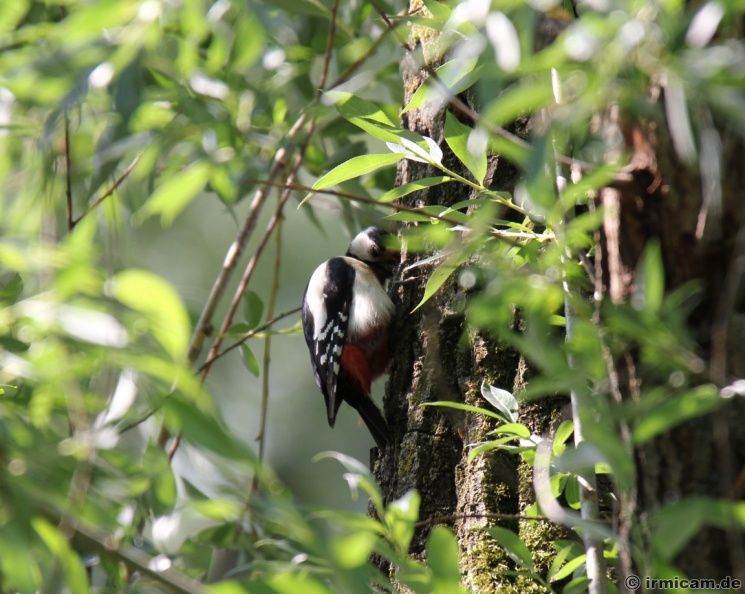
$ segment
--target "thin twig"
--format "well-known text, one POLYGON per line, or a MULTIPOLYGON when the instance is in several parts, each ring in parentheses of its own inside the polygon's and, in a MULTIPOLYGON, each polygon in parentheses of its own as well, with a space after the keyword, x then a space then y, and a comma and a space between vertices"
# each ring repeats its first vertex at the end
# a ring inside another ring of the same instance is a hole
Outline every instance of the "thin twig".
MULTIPOLYGON (((467 116, 476 124, 481 124, 492 134, 507 140, 520 148, 528 150, 532 148, 531 144, 513 133, 503 128, 486 123, 481 115, 458 98, 442 80, 434 69, 429 64, 425 64, 421 67, 429 76, 435 85, 436 83, 447 98, 449 105, 462 114, 467 116)), ((564 165, 577 167, 585 171, 591 171, 597 168, 597 165, 559 154, 555 158, 564 165)), ((396 26, 375 1, 371 0, 371 4, 385 22, 390 30, 396 26)), ((613 181, 620 182, 629 182, 629 176, 620 172, 613 181)), ((407 50, 407 42, 399 37, 400 44, 407 50)))
MULTIPOLYGON (((229 281, 244 249, 253 232, 259 215, 266 199, 270 185, 264 184, 257 188, 248 213, 236 237, 228 250, 224 263, 213 285, 196 326, 189 345, 187 361, 189 367, 193 366, 201 353, 205 338, 212 330, 212 319, 229 281)), ((288 145, 278 148, 269 172, 268 181, 272 182, 277 175, 284 169, 289 153, 288 145)), ((306 115, 302 114, 296 121, 288 133, 286 137, 292 141, 302 128, 306 120, 306 115)), ((163 424, 157 442, 160 447, 164 447, 171 435, 163 424)))
POLYGON ((470 518, 483 519, 510 520, 532 520, 548 522, 554 522, 551 518, 544 516, 532 516, 521 514, 499 513, 473 513, 471 514, 459 514, 436 516, 420 521, 415 524, 417 528, 439 523, 446 523, 470 518))
POLYGON ((424 212, 419 208, 391 202, 384 202, 371 198, 347 192, 339 191, 328 189, 316 190, 309 186, 295 183, 289 186, 275 182, 268 182, 267 180, 249 179, 243 180, 252 183, 264 183, 280 187, 286 187, 290 189, 312 193, 330 195, 356 202, 381 207, 399 212, 408 212, 424 216, 435 219, 455 225, 461 225, 463 222, 448 217, 424 212))
POLYGON ((72 230, 75 224, 73 216, 72 191, 71 174, 71 160, 70 137, 70 121, 67 107, 64 108, 64 143, 65 179, 66 214, 67 226, 68 230, 72 230))
POLYGON ((200 372, 217 360, 237 348, 251 338, 264 331, 278 321, 289 316, 299 312, 303 308, 297 307, 278 315, 264 324, 250 331, 235 343, 225 349, 206 361, 198 370, 200 372))
MULTIPOLYGON (((272 336, 270 332, 265 336, 262 372, 262 387, 259 430, 256 440, 258 444, 258 457, 259 463, 263 463, 266 443, 266 431, 269 395, 269 375, 271 359, 271 350, 272 336)), ((267 307, 267 317, 273 317, 280 285, 282 234, 282 219, 280 218, 275 236, 275 254, 273 276, 267 307)), ((259 483, 258 474, 254 473, 248 496, 249 502, 258 489, 259 483)))
POLYGON ((73 226, 77 224, 80 220, 91 212, 100 204, 114 193, 122 182, 130 175, 143 153, 137 155, 131 163, 113 183, 110 187, 91 203, 85 211, 72 221, 73 226))
MULTIPOLYGON (((267 225, 265 232, 260 242, 246 266, 242 277, 224 319, 218 335, 209 352, 207 359, 210 361, 214 359, 232 323, 233 318, 240 304, 243 295, 255 270, 261 255, 268 241, 282 216, 282 211, 291 194, 294 177, 302 163, 304 152, 304 147, 297 155, 293 169, 288 178, 289 183, 281 195, 277 210, 267 225)), ((211 362, 202 367, 201 376, 202 382, 206 379, 211 367, 211 362)), ((312 121, 307 140, 312 133, 315 122, 312 121)))
POLYGON ((319 83, 319 87, 316 94, 316 99, 320 98, 325 87, 327 79, 329 67, 333 50, 336 28, 336 21, 338 10, 339 0, 335 0, 333 4, 330 19, 325 56, 324 57, 324 64, 321 77, 319 83))
POLYGON ((156 570, 152 568, 153 557, 130 545, 121 543, 115 544, 117 540, 114 536, 95 528, 78 524, 73 535, 73 539, 81 549, 93 551, 102 556, 124 564, 130 571, 139 573, 162 585, 170 591, 179 594, 204 594, 208 591, 205 586, 196 580, 172 568, 161 570, 156 570))
MULTIPOLYGON (((605 561, 603 553, 603 540, 591 531, 585 531, 582 536, 586 555, 586 564, 587 576, 590 581, 588 587, 590 594, 606 594, 607 590, 605 561)), ((599 520, 599 506, 596 474, 593 470, 578 476, 580 503, 580 516, 584 522, 594 523, 599 520)), ((570 395, 575 447, 579 447, 584 441, 584 421, 585 411, 590 405, 578 390, 572 387, 570 391, 570 395)), ((562 285, 564 296, 565 330, 567 345, 571 345, 575 333, 576 315, 573 304, 575 297, 574 290, 563 272, 562 285)), ((556 137, 552 138, 554 154, 556 196, 559 203, 567 183, 567 177, 564 173, 556 137)), ((556 227, 556 232, 562 245, 561 261, 563 265, 572 258, 569 247, 565 243, 565 232, 567 223, 574 213, 570 208, 556 227)), ((563 89, 557 69, 551 69, 554 99, 557 105, 563 105, 563 89)), ((568 369, 577 370, 576 358, 567 347, 566 357, 568 369)))

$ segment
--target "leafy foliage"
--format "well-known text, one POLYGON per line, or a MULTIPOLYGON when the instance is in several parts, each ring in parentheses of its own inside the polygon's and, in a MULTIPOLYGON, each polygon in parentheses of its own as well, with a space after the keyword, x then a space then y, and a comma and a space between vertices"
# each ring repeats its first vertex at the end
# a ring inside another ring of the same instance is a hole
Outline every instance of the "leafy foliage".
MULTIPOLYGON (((712 2, 695 11, 675 1, 650 3, 615 0, 574 20, 560 11, 566 27, 556 41, 537 51, 532 26, 546 15, 534 3, 496 0, 490 4, 426 1, 423 10, 409 15, 401 2, 126 0, 45 2, 17 0, 0 9, 0 390, 0 591, 204 591, 213 548, 241 551, 241 565, 208 589, 218 593, 370 592, 371 583, 388 592, 399 582, 414 592, 461 592, 456 536, 443 525, 431 530, 424 561, 407 557, 419 515, 419 494, 412 492, 387 505, 367 468, 337 453, 349 485, 371 497, 377 518, 301 507, 250 445, 236 435, 203 382, 221 341, 198 377, 193 373, 218 303, 193 312, 175 288, 141 262, 128 264, 122 237, 130 226, 177 227, 191 204, 206 197, 218 212, 250 212, 232 244, 212 295, 219 296, 254 230, 271 187, 281 189, 274 222, 296 215, 318 226, 318 212, 330 208, 351 228, 383 208, 394 221, 416 223, 406 235, 410 245, 435 249, 420 308, 451 281, 473 289, 468 272, 480 281, 466 308, 469 326, 493 333, 531 359, 539 374, 519 397, 485 383, 482 394, 491 408, 439 403, 500 421, 487 442, 470 445, 469 461, 493 449, 516 453, 534 465, 541 440, 519 421, 517 401, 573 391, 594 403, 581 409, 585 447, 568 446, 575 424, 558 426, 550 447, 551 495, 573 509, 580 506, 579 481, 585 472, 607 473, 622 493, 634 488, 635 464, 630 448, 722 406, 722 392, 700 378, 705 365, 686 326, 686 309, 697 291, 695 284, 667 292, 660 247, 649 244, 636 272, 638 291, 630 303, 602 306, 602 329, 594 321, 585 269, 568 255, 592 248, 602 213, 586 208, 594 192, 610 183, 626 164, 621 146, 601 136, 587 123, 613 103, 625 113, 661 118, 661 106, 648 99, 649 87, 664 86, 664 109, 676 152, 689 164, 718 162, 715 120, 744 137, 742 45, 732 41, 743 2, 712 2), (404 31, 439 39, 433 55, 421 58, 431 77, 404 104, 398 69, 404 31), (649 378, 635 402, 616 404, 610 396, 608 362, 631 345, 638 349, 640 364, 649 378), (480 103, 480 116, 455 109, 446 112, 442 140, 416 134, 398 125, 399 115, 440 109, 466 91, 480 103), (220 468, 220 488, 195 483, 170 459, 178 443, 220 468), (440 184, 463 184, 473 193, 467 203, 402 208, 396 201, 420 196, 440 184), (487 156, 496 154, 521 168, 522 181, 512 194, 490 186, 487 156), (408 160, 426 166, 427 176, 395 189, 391 166, 408 160), (571 149, 573 163, 584 163, 583 177, 557 192, 555 176, 571 149), (564 341, 566 283, 577 320, 569 340, 564 341), (368 560, 373 553, 393 563, 395 576, 382 575, 368 560), (512 122, 542 117, 529 136, 512 122), (289 196, 308 202, 290 215, 282 210, 289 196), (517 306, 525 323, 524 330, 511 324, 517 306), (630 443, 623 440, 622 425, 630 426, 630 443), (559 99, 551 77, 561 80, 559 99)), ((692 497, 665 506, 651 517, 650 573, 671 571, 676 555, 702 526, 744 526, 742 504, 692 497)), ((511 531, 497 526, 488 532, 521 571, 549 590, 583 591, 585 557, 574 543, 557 541, 549 572, 540 576, 524 543, 511 531)), ((271 332, 274 299, 252 285, 243 298, 242 322, 228 316, 217 340, 243 335, 242 361, 254 376, 266 373, 256 349, 271 332)), ((258 260, 265 242, 251 244, 258 260)))

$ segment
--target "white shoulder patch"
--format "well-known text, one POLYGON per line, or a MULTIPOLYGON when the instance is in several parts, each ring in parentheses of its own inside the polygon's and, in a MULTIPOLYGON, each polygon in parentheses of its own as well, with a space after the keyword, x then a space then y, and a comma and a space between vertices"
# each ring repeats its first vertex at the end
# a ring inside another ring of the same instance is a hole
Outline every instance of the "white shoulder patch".
POLYGON ((314 339, 318 339, 319 334, 323 331, 327 320, 326 309, 324 301, 324 288, 326 280, 327 268, 327 262, 324 262, 316 268, 309 281, 306 294, 306 300, 314 317, 314 339))

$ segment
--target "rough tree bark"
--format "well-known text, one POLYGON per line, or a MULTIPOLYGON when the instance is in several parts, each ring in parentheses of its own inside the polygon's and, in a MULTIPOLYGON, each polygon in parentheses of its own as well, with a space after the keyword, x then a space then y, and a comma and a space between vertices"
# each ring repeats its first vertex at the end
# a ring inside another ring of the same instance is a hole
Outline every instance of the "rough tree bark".
MULTIPOLYGON (((423 295, 424 278, 398 285, 395 294, 399 315, 392 345, 393 363, 385 397, 386 414, 391 424, 393 444, 374 467, 388 502, 415 488, 422 496, 420 516, 423 520, 439 517, 456 531, 459 541, 465 586, 474 593, 541 591, 535 584, 513 582, 501 572, 515 567, 482 527, 496 523, 518 531, 530 548, 540 572, 550 560, 550 541, 563 534, 560 526, 486 519, 485 514, 518 514, 533 502, 532 472, 515 457, 496 452, 468 462, 466 444, 480 441, 493 426, 484 417, 420 404, 446 400, 485 406, 479 391, 482 381, 517 393, 525 387, 531 370, 517 352, 465 327, 464 306, 468 296, 455 275, 424 307, 410 314, 423 295)), ((650 240, 661 244, 668 291, 696 278, 704 282, 704 298, 689 320, 705 364, 699 372, 721 387, 745 372, 742 338, 745 334, 745 300, 742 280, 745 275, 745 220, 743 144, 722 129, 721 203, 704 200, 697 164, 680 162, 662 114, 658 121, 628 121, 617 114, 606 119, 605 130, 610 137, 620 131, 626 148, 634 153, 628 169, 632 182, 600 192, 606 215, 600 235, 600 263, 604 299, 618 304, 634 295, 636 264, 650 240)), ((684 424, 636 450, 637 490, 624 511, 627 525, 645 526, 646 517, 665 503, 694 495, 742 499, 745 488, 745 403, 735 397, 718 413, 684 424)), ((745 571, 742 536, 738 531, 705 530, 695 537, 675 562, 691 577, 721 577, 745 571)), ((425 106, 404 115, 403 126, 435 139, 445 151, 445 165, 467 176, 443 142, 444 110, 425 106)), ((535 434, 547 434, 567 416, 566 400, 560 396, 521 406, 520 418, 535 434)), ((406 102, 428 75, 413 55, 423 53, 432 68, 441 57, 427 55, 430 38, 418 36, 415 28, 402 68, 406 102)), ((406 197, 407 206, 450 205, 469 198, 469 189, 452 184, 435 187, 406 197)), ((618 363, 624 398, 634 398, 644 378, 632 348, 618 363)), ((493 189, 512 191, 519 173, 513 166, 496 156, 490 158, 489 175, 493 189)), ((434 174, 427 165, 407 160, 399 163, 398 185, 434 174)), ((421 558, 431 522, 417 530, 410 553, 421 558)), ((529 136, 530 121, 516 122, 514 132, 529 136)), ((641 571, 628 560, 624 571, 641 571)), ((661 98, 656 113, 665 112, 661 98)), ((411 11, 422 7, 414 0, 411 11)), ((415 268, 409 275, 423 274, 415 268)))
MULTIPOLYGON (((531 547, 539 572, 548 569, 552 540, 565 534, 562 528, 543 523, 488 519, 489 514, 518 514, 533 503, 532 470, 515 456, 496 451, 468 462, 466 445, 486 440, 486 434, 495 427, 494 420, 479 415, 435 407, 421 407, 423 403, 442 401, 460 402, 489 408, 480 391, 483 382, 517 393, 524 389, 530 372, 527 362, 513 349, 466 327, 464 309, 469 292, 459 284, 457 273, 420 309, 411 313, 423 296, 427 269, 415 269, 406 276, 422 277, 399 285, 394 295, 398 313, 392 343, 392 366, 384 403, 394 443, 374 467, 387 501, 395 500, 414 488, 421 494, 420 518, 427 521, 442 516, 440 523, 452 527, 459 538, 464 585, 474 593, 544 591, 532 583, 506 578, 504 572, 515 569, 515 565, 483 528, 495 524, 515 530, 531 547)), ((466 177, 470 176, 444 143, 445 109, 425 106, 405 113, 402 126, 434 139, 444 151, 443 165, 466 177)), ((443 56, 428 56, 432 40, 426 32, 419 38, 415 27, 407 53, 401 64, 406 102, 429 74, 418 65, 422 50, 430 67, 436 67, 443 56)), ((520 419, 537 435, 547 434, 567 416, 568 398, 555 397, 520 407, 520 419)), ((448 206, 471 197, 471 190, 461 185, 447 184, 409 195, 404 204, 418 207, 435 204, 448 206)), ((494 155, 489 160, 487 181, 494 190, 513 192, 519 174, 516 167, 494 155)), ((430 166, 405 159, 399 164, 397 186, 434 174, 430 166)), ((416 531, 410 552, 421 559, 432 522, 416 531)), ((526 119, 514 123, 511 131, 525 138, 530 135, 530 121, 526 119)), ((463 123, 474 126, 464 115, 456 114, 463 123)), ((412 0, 411 11, 420 9, 422 4, 412 0)), ((509 211, 499 214, 504 220, 512 217, 509 211)), ((416 260, 405 253, 405 264, 416 260)))

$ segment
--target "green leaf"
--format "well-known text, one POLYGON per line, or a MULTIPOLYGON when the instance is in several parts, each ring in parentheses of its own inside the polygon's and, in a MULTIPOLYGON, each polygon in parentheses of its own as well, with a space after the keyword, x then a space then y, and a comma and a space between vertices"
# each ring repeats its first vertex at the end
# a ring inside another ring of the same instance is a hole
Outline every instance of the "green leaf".
POLYGON ((561 455, 565 449, 565 442, 573 435, 574 427, 572 420, 564 420, 557 429, 554 438, 552 448, 554 455, 557 456, 561 455))
POLYGON ((717 409, 723 402, 715 385, 707 384, 683 393, 672 395, 661 405, 645 413, 638 421, 632 432, 633 441, 637 444, 643 443, 683 422, 709 413, 717 409))
POLYGON ((214 498, 197 501, 190 501, 187 506, 206 518, 220 521, 229 522, 237 521, 241 517, 242 511, 242 507, 240 503, 224 499, 214 498))
POLYGON ((379 106, 355 96, 351 93, 334 90, 324 92, 324 96, 331 100, 342 117, 351 122, 363 119, 383 124, 392 127, 396 126, 379 106))
POLYGON ((699 496, 695 496, 671 503, 659 509, 652 514, 649 521, 652 548, 656 558, 664 562, 671 562, 687 544, 691 538, 697 534, 704 525, 727 529, 739 523, 740 528, 745 527, 745 504, 699 496))
POLYGON ((486 530, 499 544, 505 551, 518 565, 531 571, 534 571, 534 565, 530 551, 524 542, 520 539, 518 535, 511 531, 500 527, 491 527, 486 530))
POLYGON ((568 545, 559 549, 551 565, 547 574, 547 581, 552 582, 554 581, 554 577, 564 563, 567 558, 573 551, 575 547, 572 545, 568 545))
POLYGON ((252 464, 256 462, 255 454, 245 443, 234 437, 233 433, 227 429, 217 413, 211 414, 198 409, 192 402, 186 402, 172 394, 163 404, 167 426, 172 434, 181 433, 186 441, 205 448, 220 456, 252 464))
MULTIPOLYGON (((325 584, 314 577, 307 575, 303 572, 281 572, 283 573, 271 574, 267 578, 263 578, 259 583, 250 585, 246 592, 246 594, 327 594, 332 594, 332 590, 328 588, 325 584), (267 582, 271 588, 264 593, 260 588, 267 582)), ((232 594, 234 593, 221 593, 219 594, 232 594)))
POLYGON ((243 294, 244 306, 244 317, 248 326, 249 331, 250 330, 258 326, 263 316, 264 304, 260 297, 254 291, 248 290, 243 294))
POLYGON ((330 458, 336 460, 342 464, 346 470, 345 478, 348 482, 355 496, 357 487, 362 487, 369 496, 373 503, 380 518, 384 513, 384 504, 382 494, 375 478, 371 472, 368 466, 355 459, 350 456, 336 452, 323 452, 314 456, 313 461, 315 462, 319 460, 330 458))
POLYGON ((434 176, 420 179, 392 189, 386 192, 377 199, 381 202, 390 202, 417 191, 451 181, 453 178, 446 176, 434 176))
POLYGON ((428 565, 432 571, 434 582, 433 594, 440 594, 463 593, 467 591, 460 584, 461 578, 459 564, 459 552, 458 543, 454 534, 449 528, 442 526, 435 526, 432 530, 428 539, 426 549, 426 556, 428 565))
POLYGON ((583 594, 588 592, 588 586, 591 580, 585 576, 581 576, 574 579, 567 584, 563 589, 562 594, 583 594))
POLYGON ((172 510, 176 502, 177 494, 177 488, 168 456, 166 452, 155 444, 150 441, 142 457, 142 469, 149 477, 152 485, 153 509, 156 515, 165 514, 172 510))
POLYGON ((361 566, 366 563, 379 539, 379 537, 375 532, 362 530, 357 530, 333 537, 330 543, 330 548, 335 562, 345 569, 353 569, 361 566))
POLYGON ((250 348, 245 343, 241 343, 240 348, 242 357, 242 361, 247 370, 253 375, 257 377, 259 376, 260 372, 259 364, 254 354, 250 348))
POLYGON ((638 309, 643 309, 650 312, 655 313, 659 310, 663 302, 665 281, 664 276, 664 269, 660 245, 657 241, 651 240, 647 245, 637 267, 636 278, 636 289, 631 301, 633 306, 638 309))
POLYGON ((190 322, 188 314, 178 294, 171 285, 158 275, 144 270, 131 269, 123 271, 112 278, 109 284, 113 296, 120 302, 134 310, 144 314, 154 337, 174 361, 180 362, 186 354, 190 333, 190 322))
POLYGON ((497 95, 495 99, 487 105, 483 111, 483 118, 493 125, 500 126, 513 122, 518 116, 529 114, 543 107, 548 103, 553 101, 552 83, 544 78, 533 77, 524 79, 518 84, 514 85, 507 90, 497 95))
POLYGON ((416 138, 416 134, 397 127, 379 106, 359 98, 350 93, 339 91, 327 91, 324 96, 335 102, 335 106, 340 115, 349 122, 376 138, 385 142, 400 142, 401 136, 416 138))
POLYGON ((161 185, 157 187, 143 207, 137 212, 137 219, 141 221, 158 213, 161 217, 161 223, 166 226, 170 225, 189 203, 202 191, 209 180, 212 172, 211 165, 205 161, 196 161, 185 169, 167 178, 161 185))
POLYGON ((431 275, 427 282, 423 296, 419 304, 412 311, 412 313, 422 307, 438 290, 468 257, 470 253, 465 249, 461 249, 447 256, 444 262, 437 267, 431 275))
POLYGON ((321 190, 341 183, 350 179, 356 178, 376 170, 382 167, 394 164, 406 157, 404 154, 390 153, 378 154, 363 155, 350 159, 333 169, 321 178, 312 186, 314 190, 321 190))
POLYGON ((89 592, 89 584, 86 571, 79 557, 71 547, 67 539, 59 532, 57 528, 41 517, 35 517, 31 522, 34 529, 50 551, 61 563, 65 581, 68 585, 69 591, 84 594, 89 592))
POLYGON ((470 462, 482 453, 496 449, 508 450, 514 453, 520 451, 521 448, 510 444, 520 438, 516 436, 512 435, 510 436, 504 437, 488 442, 479 445, 470 450, 468 456, 468 461, 470 462))
POLYGON ((445 140, 450 148, 456 156, 468 169, 479 184, 483 184, 484 179, 487 171, 487 157, 486 150, 480 151, 478 155, 472 155, 468 148, 468 139, 473 130, 469 127, 461 123, 457 119, 451 112, 447 112, 445 124, 445 140))
POLYGON ((529 429, 524 425, 520 423, 507 423, 500 426, 494 431, 497 433, 502 434, 506 433, 510 434, 515 435, 522 438, 529 438, 531 434, 529 429))
POLYGON ((554 574, 551 580, 553 582, 559 581, 572 574, 576 570, 584 564, 586 559, 586 554, 582 554, 569 561, 559 570, 554 574))
POLYGON ((9 273, 3 275, 0 278, 0 303, 13 304, 17 301, 23 289, 23 281, 21 277, 18 273, 9 273))
POLYGON ((423 403, 419 406, 430 406, 451 408, 481 414, 502 420, 502 417, 492 411, 482 408, 462 403, 447 401, 441 401, 439 402, 433 402, 423 403))
POLYGON ((448 62, 435 69, 436 77, 429 77, 415 92, 400 114, 404 114, 413 109, 418 108, 431 101, 438 100, 446 100, 451 96, 457 95, 475 83, 481 70, 481 66, 477 67, 477 59, 469 58, 467 59, 455 59, 448 62))
POLYGON ((414 490, 410 490, 400 498, 389 504, 384 513, 384 523, 388 529, 388 534, 389 538, 392 543, 400 553, 405 554, 408 550, 414 534, 415 524, 419 518, 420 495, 414 490))
POLYGON ((567 479, 565 486, 564 492, 567 503, 573 509, 578 510, 581 506, 581 500, 578 479, 576 475, 570 475, 567 479))

